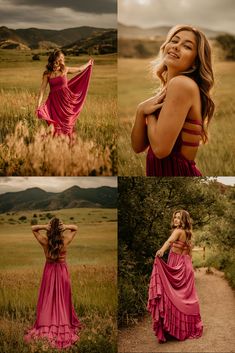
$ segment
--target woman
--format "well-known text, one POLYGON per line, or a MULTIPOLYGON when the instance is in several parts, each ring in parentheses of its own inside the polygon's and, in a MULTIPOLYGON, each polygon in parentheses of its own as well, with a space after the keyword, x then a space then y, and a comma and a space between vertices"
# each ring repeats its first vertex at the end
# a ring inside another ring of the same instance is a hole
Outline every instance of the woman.
POLYGON ((173 27, 169 33, 166 40, 160 48, 160 61, 157 68, 157 75, 162 84, 162 88, 159 94, 139 104, 137 110, 135 123, 132 132, 132 147, 136 153, 143 152, 148 148, 146 171, 147 176, 201 176, 200 171, 196 167, 194 160, 200 143, 204 143, 208 140, 207 129, 209 123, 213 115, 214 109, 214 104, 210 96, 210 91, 214 82, 211 60, 211 50, 208 42, 204 34, 199 30, 187 25, 173 27))
POLYGON ((184 340, 188 338, 198 338, 202 335, 203 325, 201 320, 199 304, 194 282, 194 272, 191 259, 191 238, 192 234, 190 217, 188 212, 184 210, 180 210, 173 213, 172 224, 173 232, 161 249, 157 251, 150 282, 148 304, 147 308, 151 314, 153 322, 153 329, 160 343, 165 342, 167 338, 172 336, 180 340, 184 340), (168 258, 167 265, 161 258, 165 251, 171 246, 168 258))
POLYGON ((79 339, 78 335, 81 325, 75 313, 71 298, 71 286, 66 261, 67 246, 71 243, 77 231, 77 226, 73 225, 64 225, 58 218, 54 218, 46 225, 36 225, 32 226, 32 230, 38 242, 43 248, 46 260, 38 299, 36 320, 33 327, 29 330, 25 336, 25 341, 29 343, 31 340, 46 339, 51 347, 60 349, 69 347, 79 339), (41 233, 46 230, 46 235, 41 233))
POLYGON ((46 120, 48 124, 53 124, 54 128, 55 134, 71 135, 74 129, 75 124, 79 114, 81 112, 86 96, 92 68, 93 61, 89 60, 87 64, 79 67, 66 67, 64 61, 64 55, 61 50, 56 49, 50 55, 48 59, 48 63, 46 67, 46 71, 44 72, 41 86, 38 98, 37 106, 37 110, 36 110, 38 118, 46 120), (41 105, 48 82, 50 87, 50 93, 45 103, 41 105), (78 73, 78 74, 67 82, 67 73, 78 73))

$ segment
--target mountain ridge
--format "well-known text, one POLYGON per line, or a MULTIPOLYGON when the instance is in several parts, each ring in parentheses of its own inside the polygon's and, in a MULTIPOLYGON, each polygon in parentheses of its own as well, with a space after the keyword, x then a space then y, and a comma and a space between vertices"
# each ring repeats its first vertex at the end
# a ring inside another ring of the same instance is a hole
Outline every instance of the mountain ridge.
POLYGON ((40 42, 46 42, 51 43, 60 47, 69 46, 76 42, 80 41, 84 41, 89 38, 93 38, 94 42, 96 37, 98 38, 96 44, 102 34, 107 34, 111 36, 117 31, 115 28, 103 28, 87 26, 83 26, 59 30, 45 29, 34 28, 34 27, 23 29, 12 29, 5 26, 0 26, 0 42, 9 41, 9 40, 20 44, 30 48, 31 49, 35 49, 40 48, 40 42))
POLYGON ((117 188, 106 186, 95 188, 82 188, 75 185, 60 192, 48 192, 40 188, 36 187, 29 188, 25 190, 16 192, 9 192, 0 194, 0 213, 10 212, 11 211, 34 210, 38 209, 45 210, 50 210, 50 211, 63 208, 85 207, 98 208, 117 208, 117 188))

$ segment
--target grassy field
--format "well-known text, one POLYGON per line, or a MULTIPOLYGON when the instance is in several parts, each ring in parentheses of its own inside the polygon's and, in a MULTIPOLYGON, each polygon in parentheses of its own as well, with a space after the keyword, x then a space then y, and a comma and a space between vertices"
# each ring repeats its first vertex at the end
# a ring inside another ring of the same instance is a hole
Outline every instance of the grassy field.
MULTIPOLYGON (((234 75, 235 67, 235 62, 217 62, 215 65, 215 86, 213 92, 213 96, 216 106, 216 112, 209 128, 209 143, 200 147, 197 156, 196 162, 203 175, 211 176, 220 175, 235 175, 233 132, 235 128, 235 106, 234 95, 232 94, 235 81, 234 75)), ((119 115, 118 163, 118 171, 119 175, 127 176, 131 175, 135 176, 140 175, 145 175, 145 166, 146 154, 144 153, 137 155, 132 151, 130 140, 131 129, 134 122, 136 107, 142 101, 154 95, 158 86, 158 80, 152 78, 151 63, 151 59, 126 59, 120 58, 118 64, 118 93, 119 115)))
MULTIPOLYGON (((116 279, 117 257, 116 245, 117 241, 117 212, 113 209, 68 209, 50 212, 59 217, 66 223, 75 223, 78 227, 79 231, 69 248, 67 258, 72 284, 73 302, 79 318, 85 326, 81 333, 80 341, 67 352, 116 352, 116 322, 117 294, 116 279)), ((0 215, 1 230, 0 235, 0 346, 0 352, 8 353, 19 352, 44 352, 43 347, 31 348, 23 343, 23 336, 26 329, 34 323, 38 291, 45 261, 42 249, 35 239, 30 228, 31 219, 37 219, 40 224, 48 222, 47 212, 36 211, 6 213, 0 215), (24 222, 19 220, 22 215, 27 217, 24 222)), ((45 350, 52 353, 57 350, 45 350)))
MULTIPOLYGON (((94 56, 95 63, 90 83, 87 99, 76 125, 76 137, 75 144, 71 147, 66 139, 62 138, 52 139, 48 132, 46 123, 38 120, 35 113, 37 95, 41 84, 42 75, 47 61, 47 56, 41 56, 41 61, 32 61, 32 53, 13 50, 0 50, 0 73, 1 77, 0 90, 0 141, 1 145, 0 162, 0 175, 117 175, 117 156, 116 145, 117 123, 117 74, 116 55, 94 56), (18 123, 22 124, 14 134, 15 128, 18 123), (18 147, 16 151, 15 147, 16 143, 18 147), (63 152, 58 154, 58 150, 63 152), (49 153, 51 157, 48 161, 49 153)), ((79 66, 88 61, 89 57, 66 57, 66 66, 79 66)))

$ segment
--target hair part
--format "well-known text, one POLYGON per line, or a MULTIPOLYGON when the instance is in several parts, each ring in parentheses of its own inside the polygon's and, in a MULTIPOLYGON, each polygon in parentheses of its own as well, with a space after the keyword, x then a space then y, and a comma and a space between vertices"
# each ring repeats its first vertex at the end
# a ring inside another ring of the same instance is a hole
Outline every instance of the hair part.
POLYGON ((59 218, 53 217, 50 222, 50 227, 48 231, 47 229, 48 245, 48 254, 51 259, 56 260, 59 258, 61 250, 62 249, 64 245, 63 232, 63 225, 59 218))
POLYGON ((195 61, 195 66, 181 73, 193 79, 198 85, 200 92, 202 106, 201 111, 203 124, 202 129, 202 140, 205 144, 208 140, 208 126, 212 118, 214 112, 215 106, 213 101, 211 97, 210 91, 214 84, 214 77, 212 68, 211 49, 210 45, 206 37, 203 32, 196 28, 189 25, 177 25, 170 30, 164 43, 161 45, 158 58, 154 64, 154 70, 161 82, 164 87, 167 81, 167 68, 163 61, 163 54, 166 46, 176 34, 182 31, 189 31, 194 33, 196 39, 197 51, 197 55, 195 61))

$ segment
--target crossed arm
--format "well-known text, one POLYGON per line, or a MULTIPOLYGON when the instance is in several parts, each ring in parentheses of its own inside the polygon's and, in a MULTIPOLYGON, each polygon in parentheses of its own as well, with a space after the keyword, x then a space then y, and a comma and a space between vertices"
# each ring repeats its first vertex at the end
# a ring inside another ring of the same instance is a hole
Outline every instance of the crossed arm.
POLYGON ((192 105, 192 99, 196 84, 190 79, 184 76, 177 76, 170 80, 166 91, 165 89, 159 94, 143 102, 138 106, 135 123, 132 132, 132 144, 133 150, 137 153, 142 152, 150 145, 154 153, 157 158, 164 158, 170 154, 183 125, 189 111, 192 105), (155 114, 155 113, 157 109, 161 109, 157 120, 155 114))

